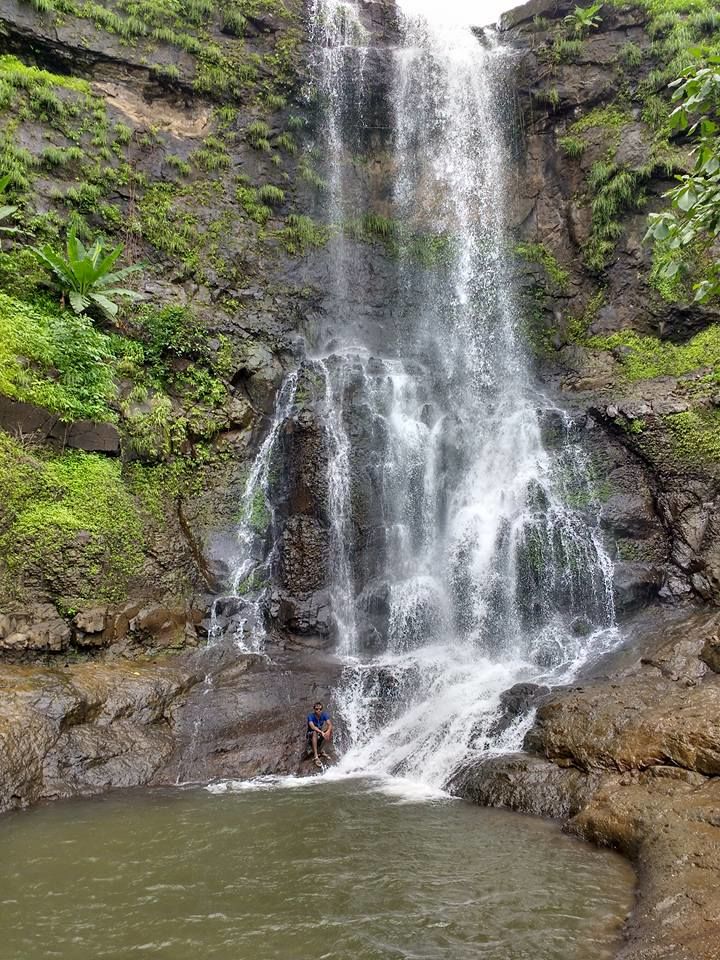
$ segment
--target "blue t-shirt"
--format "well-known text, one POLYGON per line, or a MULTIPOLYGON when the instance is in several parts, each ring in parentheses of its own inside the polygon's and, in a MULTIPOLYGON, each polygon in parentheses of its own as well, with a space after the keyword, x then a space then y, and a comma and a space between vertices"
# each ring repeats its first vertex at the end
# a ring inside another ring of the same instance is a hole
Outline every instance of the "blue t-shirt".
POLYGON ((309 732, 311 729, 310 724, 311 722, 321 729, 323 728, 324 724, 330 720, 329 714, 325 712, 321 713, 320 717, 317 717, 314 711, 307 716, 307 727, 309 732))

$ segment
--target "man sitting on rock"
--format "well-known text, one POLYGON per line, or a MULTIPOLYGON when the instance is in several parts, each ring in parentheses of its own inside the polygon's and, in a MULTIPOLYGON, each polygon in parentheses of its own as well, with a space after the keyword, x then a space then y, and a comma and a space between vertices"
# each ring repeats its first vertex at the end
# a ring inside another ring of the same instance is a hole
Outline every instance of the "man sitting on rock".
POLYGON ((322 703, 316 702, 311 713, 307 717, 307 750, 308 754, 312 751, 315 766, 322 767, 322 762, 321 758, 330 759, 324 748, 325 744, 329 744, 331 739, 333 726, 329 714, 324 712, 322 703))

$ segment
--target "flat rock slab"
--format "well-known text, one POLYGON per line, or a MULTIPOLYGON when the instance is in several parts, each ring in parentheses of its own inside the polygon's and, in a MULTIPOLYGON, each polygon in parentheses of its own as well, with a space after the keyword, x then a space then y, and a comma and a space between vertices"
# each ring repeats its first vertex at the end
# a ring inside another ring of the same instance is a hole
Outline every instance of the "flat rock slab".
POLYGON ((121 440, 117 427, 112 423, 84 420, 64 423, 57 414, 30 403, 16 401, 4 396, 0 396, 0 427, 9 433, 22 437, 31 436, 58 441, 64 446, 89 452, 100 452, 112 455, 119 455, 121 448, 121 440))

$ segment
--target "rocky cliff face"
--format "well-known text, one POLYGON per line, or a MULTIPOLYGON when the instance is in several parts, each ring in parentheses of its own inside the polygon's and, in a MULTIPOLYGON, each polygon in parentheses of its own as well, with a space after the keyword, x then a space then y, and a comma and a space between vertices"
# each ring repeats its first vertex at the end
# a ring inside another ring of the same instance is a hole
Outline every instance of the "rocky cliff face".
POLYGON ((691 284, 702 276, 703 263, 688 264, 687 274, 670 283, 658 274, 667 251, 643 242, 649 212, 664 208, 663 194, 675 174, 687 170, 689 145, 670 134, 668 83, 680 73, 694 44, 712 43, 715 29, 712 9, 675 18, 659 14, 651 4, 604 4, 599 27, 578 40, 562 22, 572 4, 533 2, 507 16, 505 35, 518 49, 518 93, 523 120, 515 211, 519 257, 525 264, 528 325, 541 377, 558 392, 563 403, 584 416, 588 447, 592 448, 605 505, 605 524, 616 543, 618 598, 626 608, 658 597, 669 603, 690 599, 717 602, 717 430, 717 306, 694 305, 691 284))
MULTIPOLYGON (((381 42, 365 70, 374 122, 343 171, 360 214, 352 223, 328 223, 312 101, 303 93, 307 70, 306 24, 301 3, 258 0, 187 4, 192 13, 168 17, 152 4, 0 1, 0 173, 8 170, 22 234, 4 239, 0 262, 0 372, 0 684, 0 807, 139 783, 296 770, 297 721, 312 698, 328 699, 339 669, 320 651, 331 644, 323 384, 305 348, 332 339, 333 323, 352 314, 367 343, 384 342, 387 310, 402 278, 418 298, 432 277, 432 256, 400 265, 386 217, 393 172, 385 151, 386 69, 381 38, 393 39, 392 4, 367 2, 365 24, 381 42), (292 467, 272 483, 273 520, 257 509, 258 541, 276 544, 269 615, 274 663, 215 650, 209 660, 180 649, 204 643, 210 598, 228 588, 238 508, 250 464, 271 421, 279 384, 299 365, 298 401, 278 440, 278 456, 292 467), (128 259, 146 264, 137 286, 144 300, 116 325, 71 323, 47 297, 47 280, 27 252, 28 241, 58 243, 68 226, 125 243, 128 259), (338 270, 352 280, 342 288, 330 282, 338 270)), ((667 285, 657 274, 663 253, 642 243, 647 215, 687 159, 689 147, 669 136, 667 87, 688 47, 714 36, 719 26, 705 8, 662 18, 653 4, 605 3, 599 28, 574 39, 562 23, 572 4, 559 0, 534 0, 505 19, 503 38, 516 50, 517 179, 514 194, 515 249, 538 376, 572 413, 593 461, 596 490, 616 564, 616 600, 631 640, 569 691, 516 691, 505 700, 508 713, 538 708, 524 755, 481 764, 458 775, 457 790, 469 798, 565 819, 581 836, 620 847, 640 863, 643 887, 626 955, 651 959, 717 955, 718 799, 718 518, 717 307, 695 307, 686 279, 667 285)), ((367 584, 368 645, 384 598, 372 585, 383 519, 372 514, 373 455, 383 440, 370 434, 350 376, 346 388, 355 444, 353 518, 360 550, 351 560, 367 584)))
MULTIPOLYGON (((327 338, 329 323, 355 309, 357 323, 382 330, 382 308, 397 277, 397 265, 373 232, 359 224, 323 223, 325 183, 315 140, 316 110, 307 86, 307 26, 302 4, 275 0, 239 0, 228 7, 200 2, 190 10, 123 3, 87 7, 66 0, 45 4, 9 0, 1 5, 0 73, 3 85, 1 167, 11 175, 5 199, 17 204, 18 233, 8 237, 0 261, 0 307, 7 349, 0 386, 0 471, 7 494, 0 509, 0 603, 0 649, 9 655, 101 650, 128 636, 135 648, 180 647, 205 639, 210 598, 228 588, 239 505, 252 459, 268 427, 280 381, 302 358, 305 346, 327 338), (60 245, 70 227, 82 237, 125 243, 125 261, 144 265, 136 281, 141 303, 122 312, 118 323, 76 321, 52 302, 48 281, 28 249, 30 243, 60 245), (328 281, 341 254, 354 269, 354 282, 377 292, 358 314, 352 290, 339 291, 328 281), (74 357, 64 351, 69 338, 74 340, 74 357)), ((282 530, 258 529, 258 536, 281 539, 280 590, 273 602, 279 629, 327 636, 324 591, 327 530, 316 460, 322 440, 310 396, 282 443, 302 450, 296 477, 284 478, 275 492, 282 530)), ((381 138, 375 136, 347 161, 359 201, 386 190, 381 138)), ((369 1, 363 8, 367 27, 378 35, 393 35, 388 6, 369 1)), ((380 50, 366 73, 380 128, 384 60, 380 50)))

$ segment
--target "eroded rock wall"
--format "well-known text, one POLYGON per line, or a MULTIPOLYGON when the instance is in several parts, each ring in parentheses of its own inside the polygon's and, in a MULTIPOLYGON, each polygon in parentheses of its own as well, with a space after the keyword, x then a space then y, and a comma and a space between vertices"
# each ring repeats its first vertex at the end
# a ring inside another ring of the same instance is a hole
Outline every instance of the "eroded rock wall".
POLYGON ((666 253, 644 241, 648 213, 665 208, 664 192, 688 166, 691 144, 671 133, 669 84, 689 61, 692 45, 714 42, 713 7, 680 11, 674 20, 650 4, 604 3, 597 28, 578 35, 564 20, 574 6, 564 2, 532 2, 507 16, 503 37, 517 49, 519 111, 522 117, 518 177, 513 199, 519 269, 525 276, 527 326, 540 377, 558 394, 562 403, 585 418, 587 445, 592 451, 605 501, 604 524, 615 544, 619 603, 635 606, 656 597, 671 603, 688 599, 717 602, 718 448, 716 306, 693 304, 692 282, 701 277, 702 263, 689 264, 683 279, 665 283, 659 271, 666 253))

